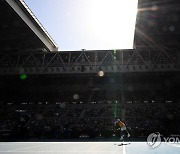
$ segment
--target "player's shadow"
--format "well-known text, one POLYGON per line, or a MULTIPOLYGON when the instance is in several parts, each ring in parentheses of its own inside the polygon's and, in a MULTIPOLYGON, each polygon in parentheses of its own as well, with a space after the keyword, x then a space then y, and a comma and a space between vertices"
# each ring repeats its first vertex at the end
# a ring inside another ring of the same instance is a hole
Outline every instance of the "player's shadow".
POLYGON ((131 143, 120 143, 122 144, 117 144, 117 146, 129 145, 131 143))

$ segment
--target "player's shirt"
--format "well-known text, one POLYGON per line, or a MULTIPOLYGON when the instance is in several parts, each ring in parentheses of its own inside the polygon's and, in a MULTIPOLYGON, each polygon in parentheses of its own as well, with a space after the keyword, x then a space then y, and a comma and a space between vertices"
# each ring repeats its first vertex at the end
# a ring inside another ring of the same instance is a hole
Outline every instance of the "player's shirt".
POLYGON ((116 121, 116 123, 115 121, 116 125, 120 127, 120 128, 125 127, 125 123, 124 123, 121 121, 116 121))
POLYGON ((120 121, 119 123, 118 121, 118 124, 121 128, 125 126, 125 124, 124 123, 120 121))

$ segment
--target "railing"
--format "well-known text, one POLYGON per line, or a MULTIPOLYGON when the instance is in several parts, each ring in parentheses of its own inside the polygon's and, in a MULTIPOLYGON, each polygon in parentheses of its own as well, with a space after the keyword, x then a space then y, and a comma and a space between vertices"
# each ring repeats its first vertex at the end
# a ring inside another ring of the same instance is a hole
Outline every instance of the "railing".
POLYGON ((85 51, 87 50, 79 51, 54 52, 48 53, 40 52, 36 53, 32 51, 27 53, 10 53, 6 54, 1 52, 0 57, 0 75, 6 75, 10 74, 15 75, 26 73, 24 74, 67 74, 74 73, 78 74, 83 73, 96 73, 101 70, 107 73, 120 72, 120 73, 133 72, 156 72, 158 71, 163 72, 172 71, 170 72, 176 71, 180 71, 179 64, 180 55, 177 50, 152 49, 143 48, 145 49, 120 50, 103 50, 85 51))

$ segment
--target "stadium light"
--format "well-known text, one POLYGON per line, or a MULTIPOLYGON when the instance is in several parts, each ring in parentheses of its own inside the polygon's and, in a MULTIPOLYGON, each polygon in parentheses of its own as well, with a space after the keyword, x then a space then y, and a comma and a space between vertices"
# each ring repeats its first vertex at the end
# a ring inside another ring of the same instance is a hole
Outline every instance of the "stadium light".
POLYGON ((99 71, 98 74, 98 76, 103 77, 104 75, 104 71, 99 71))

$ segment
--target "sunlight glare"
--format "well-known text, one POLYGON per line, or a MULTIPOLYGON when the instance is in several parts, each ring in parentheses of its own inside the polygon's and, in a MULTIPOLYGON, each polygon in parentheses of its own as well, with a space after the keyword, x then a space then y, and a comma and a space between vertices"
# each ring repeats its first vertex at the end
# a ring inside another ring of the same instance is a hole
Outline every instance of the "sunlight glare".
POLYGON ((88 23, 90 27, 90 33, 99 41, 104 45, 100 48, 102 49, 128 49, 133 48, 134 33, 137 10, 137 6, 138 0, 91 0, 88 13, 88 23))
POLYGON ((38 18, 42 22, 45 27, 47 27, 47 31, 52 34, 53 38, 58 44, 60 50, 79 50, 83 49, 90 50, 129 49, 132 49, 134 40, 135 26, 137 11, 138 4, 138 0, 52 0, 45 0, 25 0, 34 11, 38 18))

